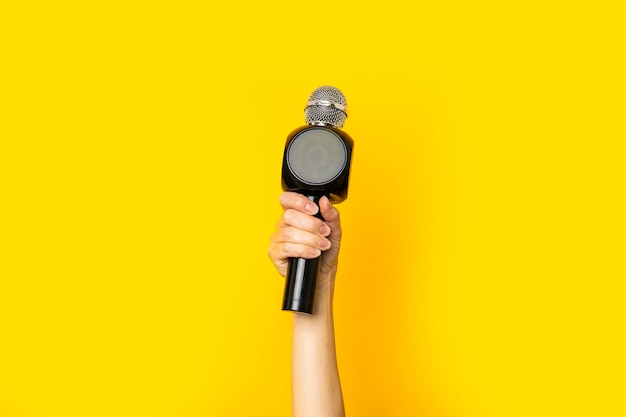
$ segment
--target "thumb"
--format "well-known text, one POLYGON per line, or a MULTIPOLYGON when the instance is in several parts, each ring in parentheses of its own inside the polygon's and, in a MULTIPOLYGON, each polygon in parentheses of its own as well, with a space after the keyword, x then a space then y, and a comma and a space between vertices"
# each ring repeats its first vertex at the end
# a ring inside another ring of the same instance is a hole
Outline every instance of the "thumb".
POLYGON ((339 240, 341 236, 341 231, 340 218, 339 211, 334 207, 333 207, 328 198, 325 196, 320 199, 319 208, 320 206, 320 212, 331 230, 331 236, 332 240, 339 240))

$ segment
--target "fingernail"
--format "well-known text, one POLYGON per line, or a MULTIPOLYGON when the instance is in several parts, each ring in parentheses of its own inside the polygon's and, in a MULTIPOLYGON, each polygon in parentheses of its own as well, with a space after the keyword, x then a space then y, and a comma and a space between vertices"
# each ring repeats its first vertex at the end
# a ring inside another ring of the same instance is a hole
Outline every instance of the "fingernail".
POLYGON ((327 225, 323 224, 320 228, 320 233, 322 236, 326 236, 330 234, 331 230, 330 229, 327 225))
POLYGON ((310 252, 311 256, 317 257, 321 255, 321 251, 317 249, 311 249, 310 252))
POLYGON ((320 248, 322 249, 326 249, 330 247, 330 241, 329 241, 326 239, 322 239, 320 243, 320 248))
POLYGON ((305 211, 311 214, 315 214, 317 212, 317 208, 315 204, 311 203, 307 203, 305 207, 305 211))

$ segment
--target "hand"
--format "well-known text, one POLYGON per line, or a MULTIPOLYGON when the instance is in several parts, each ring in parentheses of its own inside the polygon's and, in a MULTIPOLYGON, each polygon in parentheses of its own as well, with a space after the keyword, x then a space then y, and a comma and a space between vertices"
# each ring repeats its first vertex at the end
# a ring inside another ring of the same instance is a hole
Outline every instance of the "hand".
POLYGON ((338 210, 331 205, 327 197, 322 197, 319 207, 305 196, 292 192, 284 192, 279 199, 284 211, 276 226, 276 230, 270 237, 271 242, 268 251, 268 255, 281 275, 285 278, 290 257, 311 259, 321 255, 320 275, 327 276, 334 275, 337 268, 338 256, 341 238, 341 230, 339 214, 338 210), (313 216, 320 210, 325 222, 313 216))

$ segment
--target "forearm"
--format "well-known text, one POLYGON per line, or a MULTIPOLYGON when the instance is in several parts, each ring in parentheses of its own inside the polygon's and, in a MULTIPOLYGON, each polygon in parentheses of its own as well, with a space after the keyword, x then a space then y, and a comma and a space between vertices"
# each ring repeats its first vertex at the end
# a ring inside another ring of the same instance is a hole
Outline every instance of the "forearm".
POLYGON ((293 323, 292 385, 293 395, 293 417, 340 417, 345 415, 336 357, 332 304, 333 300, 335 273, 328 276, 320 276, 316 292, 314 315, 294 314, 293 323))

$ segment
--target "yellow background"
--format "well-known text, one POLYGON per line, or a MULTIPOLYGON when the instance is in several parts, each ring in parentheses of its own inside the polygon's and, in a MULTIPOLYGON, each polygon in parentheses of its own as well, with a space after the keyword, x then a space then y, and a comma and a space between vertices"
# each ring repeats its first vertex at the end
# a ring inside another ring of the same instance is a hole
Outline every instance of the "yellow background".
POLYGON ((0 8, 0 171, 0 240, 0 417, 65 416, 288 416, 290 412, 290 313, 280 312, 283 284, 265 255, 269 236, 279 215, 280 167, 286 134, 303 123, 303 107, 312 89, 322 84, 336 85, 347 95, 350 115, 344 128, 356 141, 349 199, 340 206, 345 232, 335 301, 339 365, 348 416, 500 417, 505 416, 626 416, 625 309, 625 155, 624 14, 618 2, 273 2, 5 2, 0 8))

